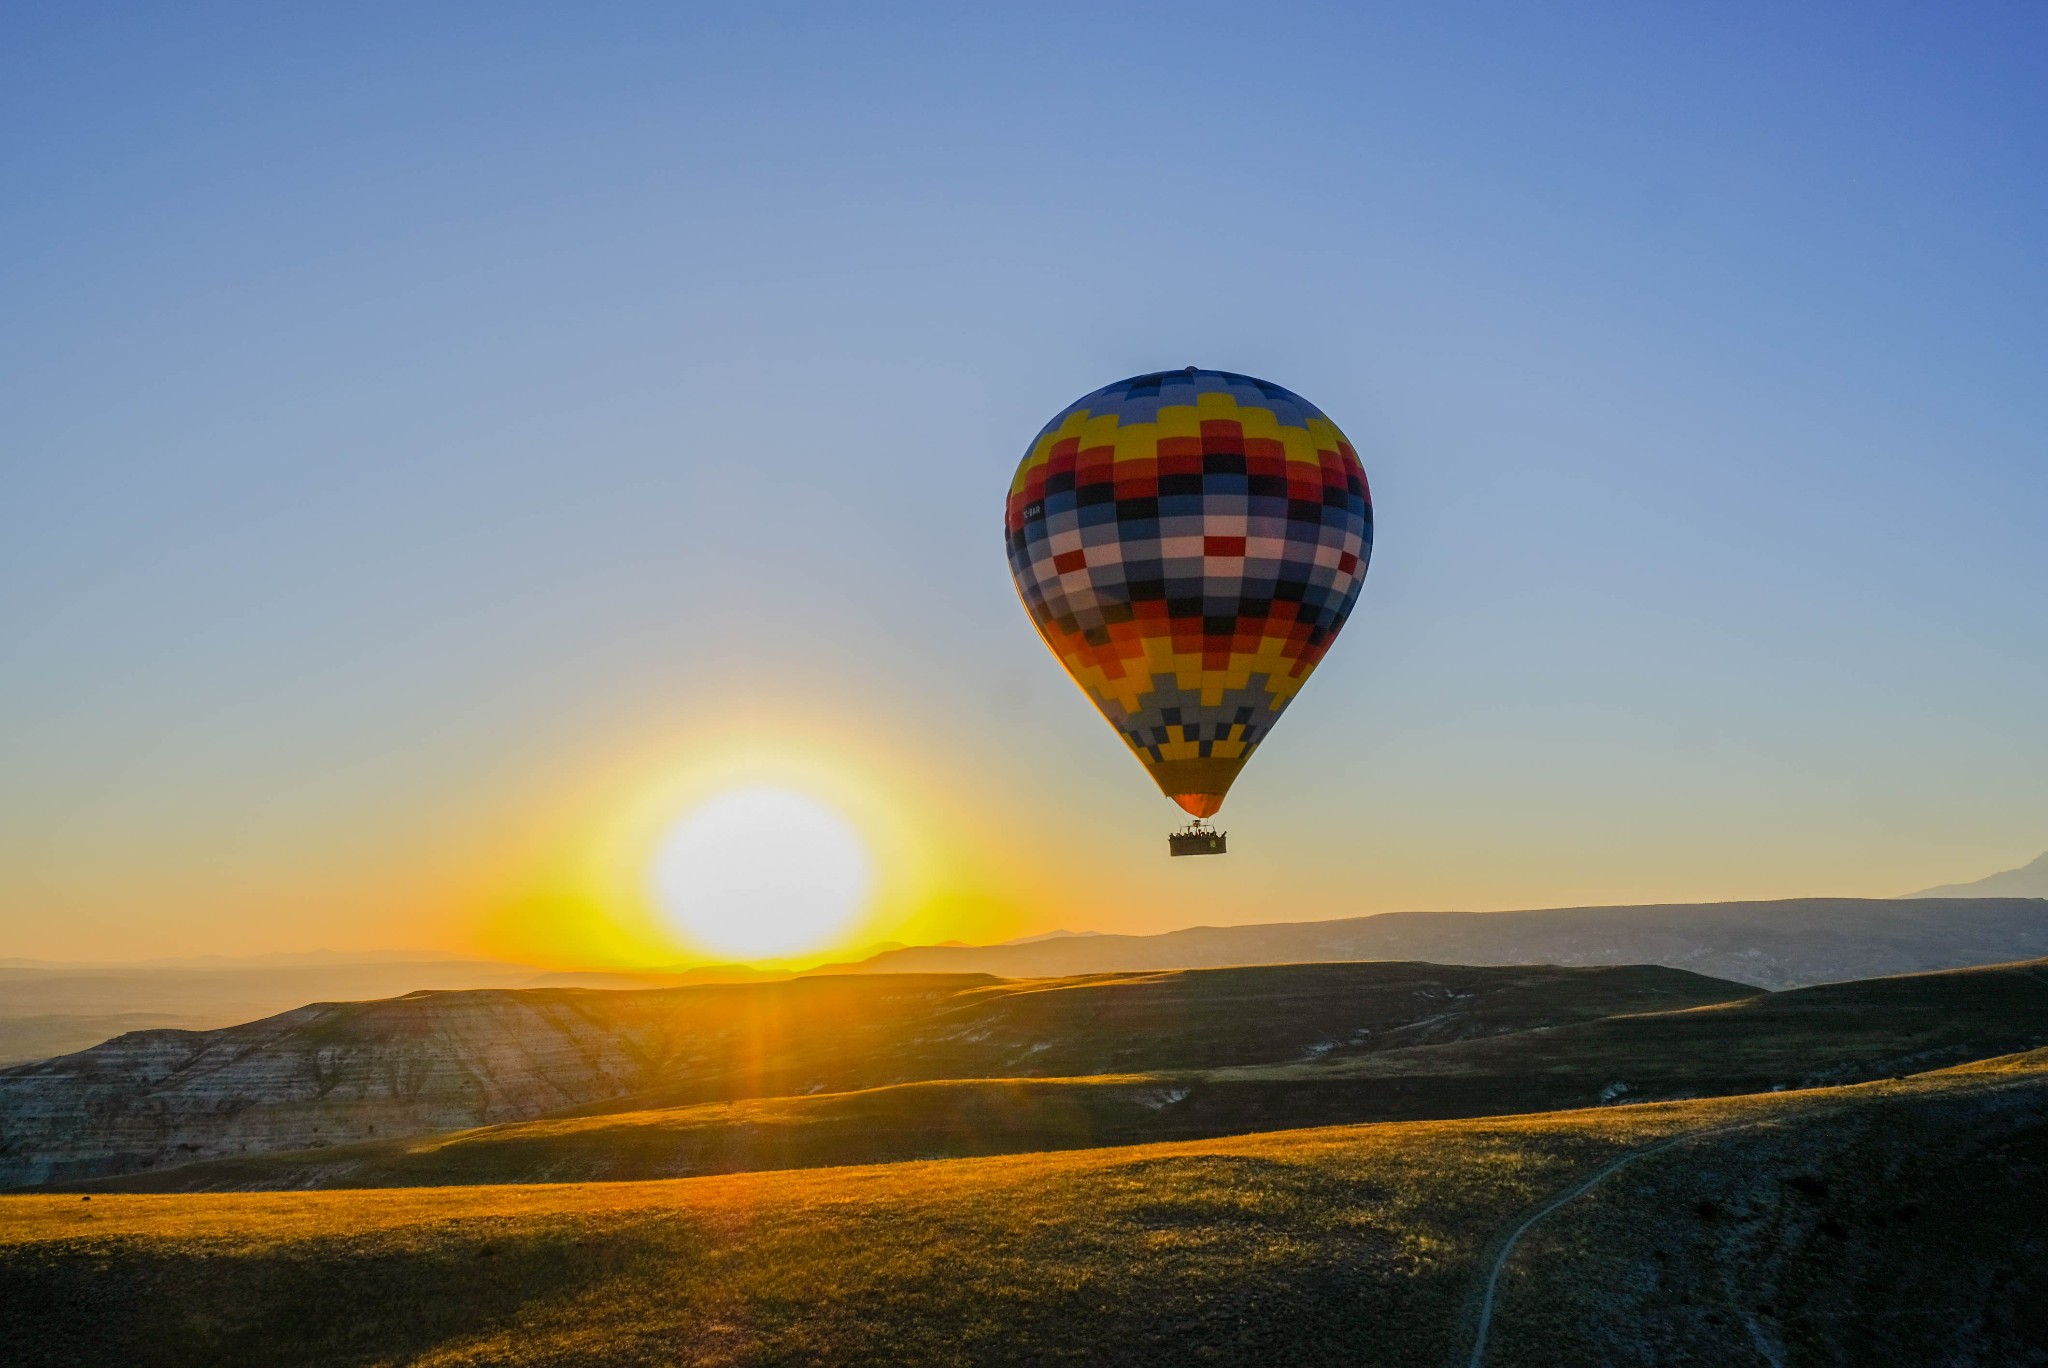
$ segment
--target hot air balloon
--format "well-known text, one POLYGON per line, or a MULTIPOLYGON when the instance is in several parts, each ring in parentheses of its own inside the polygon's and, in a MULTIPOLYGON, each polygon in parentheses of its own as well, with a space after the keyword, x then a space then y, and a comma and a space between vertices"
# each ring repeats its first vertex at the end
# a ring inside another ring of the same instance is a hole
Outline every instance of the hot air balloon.
POLYGON ((1238 774, 1333 642, 1360 593, 1372 544, 1372 511, 1366 476, 1349 441, 1324 413, 1283 387, 1240 374, 1192 368, 1135 376, 1088 394, 1054 416, 1031 443, 1013 478, 1006 511, 1006 540, 1015 586, 1041 637, 1158 784, 1193 820, 1168 839, 1172 854, 1224 853, 1225 835, 1207 826, 1238 774))

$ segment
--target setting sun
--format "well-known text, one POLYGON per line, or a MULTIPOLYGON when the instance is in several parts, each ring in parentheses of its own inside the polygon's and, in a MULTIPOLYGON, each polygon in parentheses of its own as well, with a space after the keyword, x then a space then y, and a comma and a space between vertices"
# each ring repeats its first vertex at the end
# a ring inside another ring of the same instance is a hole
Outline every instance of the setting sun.
POLYGON ((777 786, 755 785, 718 794, 687 812, 660 840, 649 876, 654 900, 676 935, 707 949, 741 959, 770 958, 815 950, 843 932, 862 910, 875 884, 874 861, 854 827, 829 805, 809 795, 777 786))

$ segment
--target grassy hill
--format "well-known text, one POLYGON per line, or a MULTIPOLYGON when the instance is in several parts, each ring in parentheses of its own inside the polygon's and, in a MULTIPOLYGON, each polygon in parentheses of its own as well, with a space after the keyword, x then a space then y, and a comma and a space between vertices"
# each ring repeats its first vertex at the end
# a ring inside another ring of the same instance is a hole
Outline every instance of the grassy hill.
POLYGON ((1600 1019, 1616 1013, 1726 1001, 1753 993, 1746 986, 1664 968, 1483 968, 1406 964, 1333 964, 1011 982, 979 976, 868 976, 626 992, 577 989, 420 993, 377 1002, 320 1004, 224 1031, 139 1031, 75 1055, 0 1071, 0 1186, 138 1172, 209 1158, 375 1141, 555 1115, 857 1091, 925 1080, 1019 1078, 1193 1070, 1326 1058, 1600 1019))
POLYGON ((2040 1187, 2048 1172, 2048 1051, 1928 1075, 1911 1088, 1879 1087, 1807 1125, 1774 1124, 1709 1138, 1664 1161, 1634 1165, 1560 1213, 1517 1251, 1490 1359, 1491 1363, 1734 1364, 2048 1364, 2048 1220, 2041 1215, 2040 1187))
POLYGON ((1469 1354, 1476 1291, 1506 1228, 1634 1147, 1690 1133, 1702 1138, 1643 1160, 1537 1229, 1506 1267, 1488 1363, 2038 1362, 2048 1350, 2036 1310, 2048 1288, 2033 1190, 2048 1131, 2048 1069, 2038 1057, 1845 1088, 1527 1117, 1312 1130, 1110 1150, 639 1183, 273 1194, 0 1197, 0 1358, 11 1364, 671 1364, 1436 1364, 1469 1354))
POLYGON ((1823 1085, 1914 1072, 2048 1044, 2048 961, 2037 961, 1822 985, 1676 1011, 1626 1014, 1549 1030, 1329 1061, 1319 1067, 1285 1066, 1224 1072, 1221 1077, 1241 1079, 1374 1079, 1452 1088, 1461 1078, 1525 1079, 1532 1099, 1553 1081, 1603 1079, 1626 1086, 1612 1094, 1633 1099, 1689 1093, 1733 1093, 1823 1085))
MULTIPOLYGON (((1111 1066, 1128 1059, 1216 1060, 1287 1051, 1286 1062, 1050 1078, 942 1079, 841 1091, 704 1102, 704 1085, 656 1090, 511 1124, 295 1152, 240 1156, 75 1184, 83 1190, 171 1191, 618 1180, 1132 1144, 1322 1124, 1503 1115, 1622 1101, 1764 1092, 1884 1078, 2048 1044, 2048 965, 2036 962, 1809 988, 1665 1011, 1635 1010, 1555 1026, 1563 995, 1582 1008, 1641 1001, 1647 981, 1629 976, 1564 981, 1545 974, 1491 980, 1494 991, 1459 1014, 1434 1013, 1324 1051, 1301 1051, 1299 1035, 1264 1039, 1232 1031, 1232 1018, 1257 1019, 1252 1001, 1300 999, 1265 1019, 1330 1027, 1331 995, 1363 982, 1447 1001, 1416 965, 1367 976, 1356 966, 1306 966, 1038 985, 1009 997, 1016 1040, 1065 1025, 1073 1001, 1095 1001, 1098 1029, 1054 1062, 1111 1066)), ((1395 993, 1371 1019, 1399 1018, 1395 993)))

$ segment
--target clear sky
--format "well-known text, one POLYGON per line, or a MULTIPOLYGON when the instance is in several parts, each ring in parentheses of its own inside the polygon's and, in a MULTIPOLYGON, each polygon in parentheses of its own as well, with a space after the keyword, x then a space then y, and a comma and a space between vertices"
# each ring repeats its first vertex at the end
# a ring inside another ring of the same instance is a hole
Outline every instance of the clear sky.
POLYGON ((722 787, 781 782, 828 802, 860 828, 880 873, 853 942, 1330 917, 1382 910, 1899 892, 2019 864, 2048 844, 2048 9, 1978 5, 185 6, 15 5, 0 23, 0 953, 58 958, 409 945, 574 961, 687 957, 647 929, 649 834, 722 787), (1110 379, 1186 363, 1250 372, 1302 392, 1348 430, 1374 482, 1379 540, 1363 600, 1325 665, 1231 793, 1228 858, 1167 861, 1161 837, 1178 817, 1037 641, 1011 589, 998 524, 1011 469, 1045 418, 1110 379))

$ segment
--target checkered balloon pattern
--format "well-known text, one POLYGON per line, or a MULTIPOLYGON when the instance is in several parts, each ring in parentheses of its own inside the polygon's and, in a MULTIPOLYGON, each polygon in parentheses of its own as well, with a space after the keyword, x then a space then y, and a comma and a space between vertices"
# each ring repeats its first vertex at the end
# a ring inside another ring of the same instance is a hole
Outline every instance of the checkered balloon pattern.
POLYGON ((1359 597, 1372 545, 1372 511, 1366 476, 1350 443, 1323 413, 1287 389, 1243 375, 1192 368, 1133 377, 1088 394, 1054 417, 1034 440, 1013 478, 1006 513, 1007 552, 1019 594, 1044 640, 1172 800, 1197 818, 1215 814, 1232 782, 1329 647, 1359 597))

